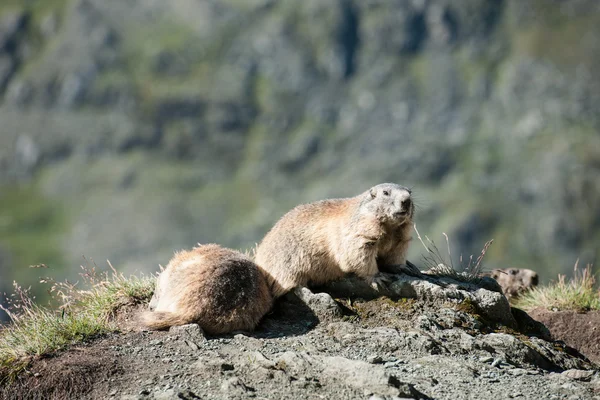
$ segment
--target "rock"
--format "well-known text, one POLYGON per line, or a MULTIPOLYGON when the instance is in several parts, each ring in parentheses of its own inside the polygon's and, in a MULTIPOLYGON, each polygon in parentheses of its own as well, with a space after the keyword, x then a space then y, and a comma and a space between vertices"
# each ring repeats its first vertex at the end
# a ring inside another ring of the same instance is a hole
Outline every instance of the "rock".
POLYGON ((551 343, 535 337, 528 338, 527 344, 511 335, 500 333, 490 333, 492 334, 483 335, 475 339, 474 347, 488 351, 493 354, 498 354, 510 364, 523 368, 534 367, 548 370, 557 369, 566 369, 575 368, 588 369, 592 367, 585 359, 573 357, 563 351, 555 349, 551 343))
POLYGON ((199 346, 193 342, 192 341, 184 340, 185 344, 187 345, 193 350, 197 351, 199 348, 199 346))
POLYGON ((596 372, 592 370, 591 370, 570 369, 563 372, 562 371, 562 375, 575 380, 585 381, 589 381, 596 372))
POLYGON ((379 364, 383 363, 383 358, 382 360, 381 356, 376 355, 372 355, 368 357, 367 358, 367 362, 371 364, 379 364))
POLYGON ((229 395, 238 394, 245 394, 248 392, 253 392, 254 389, 244 384, 240 378, 236 377, 232 377, 224 380, 221 386, 221 390, 229 395))
POLYGON ((193 323, 179 326, 173 326, 169 329, 169 333, 173 335, 177 335, 183 339, 185 343, 198 349, 198 344, 207 341, 203 331, 198 324, 193 323))
POLYGON ((501 358, 495 358, 490 365, 492 366, 490 367, 496 367, 500 368, 501 365, 506 364, 506 361, 501 358))
POLYGON ((478 285, 485 289, 495 292, 502 293, 502 288, 496 280, 487 276, 481 276, 478 281, 477 284, 478 285))
MULTIPOLYGON (((199 361, 193 364, 194 368, 202 373, 213 374, 217 374, 222 373, 227 371, 231 371, 235 370, 235 365, 231 364, 222 357, 216 354, 207 361, 199 361)), ((197 350, 191 349, 193 351, 197 350)))
MULTIPOLYGON (((327 357, 322 360, 324 366, 323 375, 327 379, 341 380, 351 386, 371 391, 379 395, 404 396, 412 398, 418 398, 413 395, 418 392, 413 386, 402 382, 392 375, 388 374, 382 366, 372 364, 362 361, 351 360, 341 357, 327 357)), ((424 395, 420 398, 426 398, 424 395)))
POLYGON ((472 307, 474 312, 480 313, 484 318, 494 322, 498 322, 510 327, 516 327, 516 321, 512 315, 510 306, 505 296, 498 292, 485 289, 474 283, 460 282, 448 277, 427 276, 423 279, 405 275, 396 275, 395 280, 390 283, 387 288, 377 291, 372 288, 363 280, 351 277, 326 285, 322 289, 336 297, 355 297, 371 299, 384 295, 394 299, 401 298, 412 298, 422 301, 454 302, 458 304, 465 303, 472 307))
POLYGON ((509 369, 508 372, 510 374, 516 376, 526 375, 528 371, 526 369, 522 368, 512 368, 514 369, 509 369))
POLYGON ((269 369, 275 369, 277 365, 276 362, 274 362, 265 357, 262 353, 258 351, 255 351, 250 353, 247 357, 245 355, 244 358, 249 360, 249 362, 254 364, 255 363, 261 367, 269 369))
POLYGON ((312 357, 307 354, 302 353, 298 353, 290 351, 285 352, 276 356, 274 360, 276 368, 285 371, 288 375, 292 376, 299 375, 306 371, 314 361, 312 357))
POLYGON ((552 363, 561 370, 576 369, 592 369, 592 364, 583 355, 572 349, 565 348, 557 343, 546 341, 532 336, 528 344, 537 352, 552 363))
POLYGON ((331 296, 326 293, 314 293, 307 288, 303 287, 294 289, 293 293, 313 311, 320 320, 329 320, 333 317, 342 317, 342 312, 339 306, 331 296))

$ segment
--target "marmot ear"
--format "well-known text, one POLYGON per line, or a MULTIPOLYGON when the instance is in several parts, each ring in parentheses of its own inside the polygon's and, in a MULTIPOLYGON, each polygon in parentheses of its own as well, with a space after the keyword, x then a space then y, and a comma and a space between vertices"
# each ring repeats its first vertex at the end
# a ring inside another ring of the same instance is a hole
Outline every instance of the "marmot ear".
POLYGON ((376 190, 377 189, 371 188, 369 193, 370 193, 371 198, 373 199, 375 198, 377 193, 376 190))

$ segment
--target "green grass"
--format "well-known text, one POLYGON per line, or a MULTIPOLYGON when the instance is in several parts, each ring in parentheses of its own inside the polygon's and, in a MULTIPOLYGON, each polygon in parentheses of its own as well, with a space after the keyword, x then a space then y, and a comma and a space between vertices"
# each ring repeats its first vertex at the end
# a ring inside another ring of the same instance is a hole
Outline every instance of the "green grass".
POLYGON ((85 269, 81 275, 87 283, 88 288, 82 289, 68 282, 45 281, 52 286, 50 291, 59 304, 57 308, 44 307, 35 303, 27 290, 15 284, 15 291, 9 299, 9 307, 3 308, 9 315, 11 323, 0 330, 0 383, 11 381, 21 372, 26 369, 33 357, 46 355, 63 349, 70 345, 82 342, 99 335, 119 330, 114 318, 121 307, 142 303, 149 300, 154 290, 154 277, 126 277, 112 269, 112 273, 97 274, 94 267, 85 269))
POLYGON ((544 308, 557 311, 561 311, 568 310, 580 312, 595 310, 600 310, 600 290, 596 284, 596 279, 595 275, 592 271, 592 266, 588 264, 582 271, 578 270, 577 263, 574 268, 574 274, 572 278, 567 281, 565 275, 559 274, 557 281, 547 285, 533 288, 523 294, 516 300, 514 305, 519 308, 526 310, 531 310, 537 308, 544 308))

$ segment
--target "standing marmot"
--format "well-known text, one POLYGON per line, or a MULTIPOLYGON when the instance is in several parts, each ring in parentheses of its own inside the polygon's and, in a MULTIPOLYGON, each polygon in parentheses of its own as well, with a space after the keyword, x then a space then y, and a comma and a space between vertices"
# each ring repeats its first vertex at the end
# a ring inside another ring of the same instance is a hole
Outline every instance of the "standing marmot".
POLYGON ((153 329, 165 329, 171 326, 195 322, 205 331, 210 334, 217 334, 240 330, 253 330, 261 319, 272 307, 273 297, 269 290, 268 276, 248 257, 239 252, 212 244, 198 246, 190 251, 183 251, 176 253, 158 279, 154 295, 150 303, 150 311, 142 314, 142 323, 147 327, 153 329))
POLYGON ((283 216, 268 233, 257 248, 255 261, 273 278, 271 292, 277 298, 295 287, 310 284, 321 284, 340 278, 350 272, 366 280, 375 287, 387 278, 379 269, 398 271, 405 269, 414 270, 412 264, 406 265, 406 254, 411 235, 414 207, 409 189, 396 184, 385 183, 375 186, 356 197, 341 199, 331 199, 298 206, 283 216))

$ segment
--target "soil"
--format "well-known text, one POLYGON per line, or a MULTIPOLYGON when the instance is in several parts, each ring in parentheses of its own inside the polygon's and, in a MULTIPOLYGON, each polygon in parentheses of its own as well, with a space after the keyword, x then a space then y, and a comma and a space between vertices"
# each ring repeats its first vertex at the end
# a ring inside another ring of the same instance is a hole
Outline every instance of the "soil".
POLYGON ((543 308, 539 308, 529 312, 529 315, 536 320, 544 324, 549 329, 553 339, 564 341, 567 345, 576 349, 596 364, 600 364, 600 311, 592 311, 583 313, 579 313, 574 311, 551 311, 543 308))

